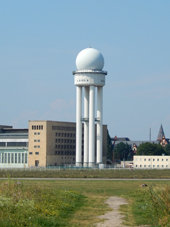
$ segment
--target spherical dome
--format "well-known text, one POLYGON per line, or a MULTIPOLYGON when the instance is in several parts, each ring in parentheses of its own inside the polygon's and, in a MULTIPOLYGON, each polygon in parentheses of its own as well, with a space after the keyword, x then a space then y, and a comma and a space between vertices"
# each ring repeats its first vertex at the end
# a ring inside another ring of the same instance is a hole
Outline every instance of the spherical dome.
POLYGON ((102 70, 104 66, 104 59, 102 54, 97 50, 93 48, 87 48, 83 50, 77 55, 76 62, 76 66, 78 70, 102 70))

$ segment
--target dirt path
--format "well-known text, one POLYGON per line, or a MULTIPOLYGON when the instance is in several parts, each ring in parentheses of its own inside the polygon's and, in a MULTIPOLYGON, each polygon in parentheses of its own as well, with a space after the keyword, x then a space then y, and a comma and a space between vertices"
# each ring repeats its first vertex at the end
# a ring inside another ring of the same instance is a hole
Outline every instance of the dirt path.
POLYGON ((120 205, 124 204, 128 204, 125 199, 118 197, 109 197, 107 201, 105 202, 110 205, 110 206, 113 210, 105 214, 98 217, 102 219, 108 219, 103 222, 99 222, 101 223, 96 224, 96 227, 123 227, 125 226, 121 224, 122 222, 122 220, 121 220, 124 216, 120 214, 120 212, 118 210, 120 205))
MULTIPOLYGON (((103 222, 98 223, 94 226, 99 227, 127 227, 122 224, 122 219, 124 216, 123 214, 122 216, 118 210, 120 205, 127 204, 128 204, 126 200, 122 198, 118 197, 109 197, 106 203, 110 205, 110 206, 113 210, 103 215, 99 216, 99 218, 103 219, 107 219, 103 222)), ((145 225, 141 226, 139 227, 145 227, 143 226, 145 225)))

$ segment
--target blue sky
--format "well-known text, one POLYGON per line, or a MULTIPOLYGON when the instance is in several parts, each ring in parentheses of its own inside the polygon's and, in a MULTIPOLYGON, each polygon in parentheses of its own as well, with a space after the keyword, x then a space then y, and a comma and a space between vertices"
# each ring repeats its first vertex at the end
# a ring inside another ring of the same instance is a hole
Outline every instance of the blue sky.
POLYGON ((170 137, 170 110, 169 106, 170 96, 170 0, 161 1, 155 0, 109 0, 105 1, 97 0, 90 1, 68 0, 56 1, 32 0, 27 1, 19 0, 0 0, 0 82, 1 93, 0 104, 1 108, 0 117, 0 124, 7 125, 12 125, 16 128, 28 128, 28 120, 39 120, 76 121, 76 91, 72 71, 76 69, 75 62, 76 56, 81 50, 91 46, 97 49, 103 54, 105 61, 104 70, 108 71, 104 93, 104 124, 107 124, 111 136, 128 137, 132 140, 149 140, 149 127, 152 131, 152 141, 157 138, 159 127, 162 122, 166 137, 170 137))

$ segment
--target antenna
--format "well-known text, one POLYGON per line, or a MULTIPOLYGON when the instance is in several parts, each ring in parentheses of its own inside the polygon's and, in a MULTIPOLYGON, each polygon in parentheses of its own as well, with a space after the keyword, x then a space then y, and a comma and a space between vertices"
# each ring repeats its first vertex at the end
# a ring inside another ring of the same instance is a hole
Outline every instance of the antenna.
POLYGON ((151 129, 150 127, 149 134, 149 139, 151 142, 151 129))
POLYGON ((89 47, 90 46, 91 49, 91 43, 90 41, 89 45, 90 43, 89 47))

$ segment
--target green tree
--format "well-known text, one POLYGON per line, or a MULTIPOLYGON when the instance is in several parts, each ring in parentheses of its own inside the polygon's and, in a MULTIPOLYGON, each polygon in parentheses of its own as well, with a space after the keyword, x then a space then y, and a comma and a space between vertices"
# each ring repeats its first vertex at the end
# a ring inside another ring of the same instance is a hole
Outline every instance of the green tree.
POLYGON ((113 147, 110 135, 109 134, 108 129, 107 132, 107 159, 113 160, 113 147))
POLYGON ((129 145, 126 143, 121 142, 114 148, 113 153, 114 151, 114 158, 115 160, 119 160, 123 161, 124 159, 127 160, 132 159, 132 151, 130 145, 129 145))
POLYGON ((165 151, 163 147, 161 145, 157 144, 153 144, 149 142, 147 142, 142 144, 138 147, 136 155, 163 155, 161 154, 165 153, 165 151))
POLYGON ((167 144, 165 147, 165 153, 166 155, 170 155, 170 144, 167 144))

